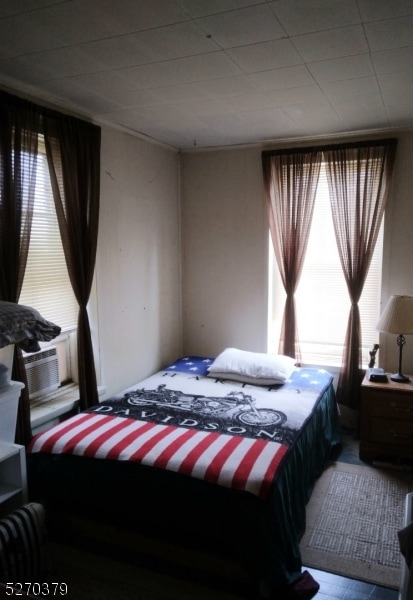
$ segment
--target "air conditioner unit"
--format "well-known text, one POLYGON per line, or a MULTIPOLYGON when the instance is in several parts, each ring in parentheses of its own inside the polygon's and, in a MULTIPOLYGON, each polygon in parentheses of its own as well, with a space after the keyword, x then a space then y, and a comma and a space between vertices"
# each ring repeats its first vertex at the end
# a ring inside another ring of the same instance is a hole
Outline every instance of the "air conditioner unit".
POLYGON ((54 347, 49 347, 32 354, 25 354, 24 361, 28 385, 29 396, 31 400, 57 389, 60 386, 57 349, 54 347))

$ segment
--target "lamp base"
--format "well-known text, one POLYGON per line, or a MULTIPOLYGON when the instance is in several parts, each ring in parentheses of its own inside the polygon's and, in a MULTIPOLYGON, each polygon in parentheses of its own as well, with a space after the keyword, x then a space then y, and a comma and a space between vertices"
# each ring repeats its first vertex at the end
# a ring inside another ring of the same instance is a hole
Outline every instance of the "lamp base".
POLYGON ((408 383, 410 380, 410 378, 400 373, 395 373, 390 376, 390 379, 395 382, 400 383, 408 383))

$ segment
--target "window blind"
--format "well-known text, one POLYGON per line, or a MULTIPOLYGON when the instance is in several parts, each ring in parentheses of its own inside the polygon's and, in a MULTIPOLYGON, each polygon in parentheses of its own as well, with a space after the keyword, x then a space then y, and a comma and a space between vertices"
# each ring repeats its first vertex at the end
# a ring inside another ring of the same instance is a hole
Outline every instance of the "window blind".
POLYGON ((55 209, 44 145, 41 140, 39 144, 39 152, 37 164, 35 201, 28 260, 21 295, 18 303, 31 306, 40 312, 43 317, 59 325, 63 332, 72 330, 77 328, 78 305, 73 292, 67 270, 55 209))

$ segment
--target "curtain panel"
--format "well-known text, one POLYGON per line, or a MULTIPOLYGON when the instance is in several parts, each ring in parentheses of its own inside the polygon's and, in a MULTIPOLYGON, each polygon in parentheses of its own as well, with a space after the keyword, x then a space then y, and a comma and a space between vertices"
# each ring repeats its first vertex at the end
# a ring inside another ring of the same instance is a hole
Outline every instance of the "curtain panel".
POLYGON ((340 259, 351 303, 344 348, 343 360, 338 383, 337 394, 339 401, 349 407, 358 410, 360 403, 360 389, 362 377, 361 343, 362 337, 359 307, 358 303, 361 296, 372 258, 387 200, 391 183, 397 143, 395 139, 349 145, 333 146, 325 148, 323 152, 326 167, 333 221, 340 259))
MULTIPOLYGON (((38 142, 38 134, 41 118, 41 110, 36 105, 0 91, 0 300, 18 303, 21 291, 28 257, 33 211, 36 180, 36 169, 38 142)), ((21 392, 16 427, 16 442, 24 444, 31 437, 30 408, 27 379, 21 349, 15 346, 12 374, 12 379, 22 382, 25 386, 21 392)))
POLYGON ((98 234, 100 185, 100 153, 101 131, 99 127, 70 117, 48 112, 43 116, 43 131, 55 205, 68 272, 79 307, 78 328, 77 332, 80 408, 84 409, 98 403, 98 396, 91 335, 87 306, 91 290, 95 266, 98 234))
POLYGON ((262 156, 265 195, 272 242, 281 277, 286 293, 286 300, 280 338, 279 353, 288 355, 301 361, 296 324, 296 315, 294 294, 300 279, 310 231, 315 199, 321 164, 322 154, 318 149, 309 148, 303 151, 264 152, 262 156))
MULTIPOLYGON (((99 213, 100 157, 100 128, 86 122, 37 105, 5 92, 0 92, 0 299, 17 303, 21 292, 27 260, 34 203, 37 153, 39 134, 45 134, 49 168, 59 225, 70 278, 79 306, 78 333, 78 357, 81 403, 84 407, 97 402, 97 386, 89 322, 86 307, 90 292, 96 255, 99 213)), ((31 440, 30 409, 27 381, 21 351, 16 349, 12 378, 25 384, 20 400, 16 438, 17 442, 25 445, 31 440)))
POLYGON ((294 356, 298 346, 293 299, 304 259, 306 228, 297 222, 303 218, 310 229, 312 208, 310 200, 304 203, 305 191, 311 188, 311 195, 315 195, 318 177, 321 160, 326 165, 331 207, 335 232, 340 259, 351 302, 350 311, 337 392, 339 402, 354 409, 359 407, 362 372, 361 349, 361 324, 358 304, 369 268, 390 189, 397 145, 397 139, 392 138, 354 143, 348 143, 263 152, 262 157, 265 195, 267 203, 270 229, 278 266, 287 295, 280 351, 294 356), (308 176, 312 173, 311 185, 308 176))

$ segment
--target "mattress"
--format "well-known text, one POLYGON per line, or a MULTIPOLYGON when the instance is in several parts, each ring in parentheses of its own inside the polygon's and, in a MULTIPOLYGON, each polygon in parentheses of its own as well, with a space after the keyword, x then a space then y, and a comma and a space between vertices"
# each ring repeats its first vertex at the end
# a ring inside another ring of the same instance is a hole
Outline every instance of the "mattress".
POLYGON ((209 358, 192 356, 182 358, 121 393, 35 437, 28 450, 29 489, 40 501, 71 511, 88 511, 99 518, 120 520, 128 526, 181 542, 188 539, 194 544, 194 530, 200 547, 231 553, 253 576, 273 588, 294 581, 301 572, 301 559, 298 545, 305 528, 305 507, 316 479, 320 474, 333 446, 339 442, 338 415, 331 375, 323 370, 297 368, 288 381, 282 385, 258 386, 208 377, 209 358))

